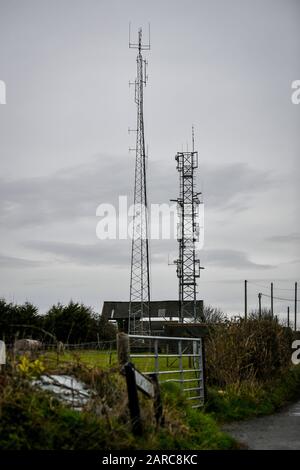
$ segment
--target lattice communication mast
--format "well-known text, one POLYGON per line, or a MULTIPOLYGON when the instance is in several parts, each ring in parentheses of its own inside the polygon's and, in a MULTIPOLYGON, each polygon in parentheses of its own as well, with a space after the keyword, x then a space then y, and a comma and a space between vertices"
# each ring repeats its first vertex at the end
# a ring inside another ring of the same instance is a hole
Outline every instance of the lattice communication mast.
POLYGON ((199 237, 199 223, 197 222, 198 206, 200 204, 199 195, 202 193, 195 193, 195 183, 194 172, 198 165, 198 154, 194 149, 194 130, 192 137, 193 143, 192 152, 178 152, 175 157, 180 178, 180 187, 179 198, 176 200, 179 220, 177 238, 179 245, 179 258, 174 262, 177 266, 177 276, 179 280, 179 321, 183 323, 197 320, 197 278, 200 277, 200 261, 196 256, 196 251, 195 244, 199 237))
POLYGON ((143 110, 143 94, 147 79, 147 62, 143 59, 142 50, 150 50, 150 29, 149 32, 149 44, 142 44, 142 29, 138 30, 138 43, 131 43, 129 29, 129 48, 139 49, 136 60, 137 64, 137 75, 135 81, 132 83, 135 87, 135 102, 137 106, 137 126, 135 130, 136 134, 136 148, 130 150, 134 150, 136 155, 135 164, 134 207, 132 241, 131 260, 130 291, 129 314, 129 333, 149 334, 151 329, 150 306, 150 278, 149 255, 148 220, 147 188, 146 183, 146 163, 143 110))

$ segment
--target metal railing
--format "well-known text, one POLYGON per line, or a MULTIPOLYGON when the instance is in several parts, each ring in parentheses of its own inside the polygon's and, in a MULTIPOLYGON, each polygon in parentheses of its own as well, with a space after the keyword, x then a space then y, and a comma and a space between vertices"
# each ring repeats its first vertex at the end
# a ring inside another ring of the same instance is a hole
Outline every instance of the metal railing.
POLYGON ((141 372, 146 375, 153 373, 157 374, 158 379, 160 383, 178 383, 185 394, 187 400, 191 402, 192 408, 198 408, 203 406, 205 398, 204 367, 203 348, 202 338, 169 337, 163 336, 128 335, 130 340, 130 357, 141 372))

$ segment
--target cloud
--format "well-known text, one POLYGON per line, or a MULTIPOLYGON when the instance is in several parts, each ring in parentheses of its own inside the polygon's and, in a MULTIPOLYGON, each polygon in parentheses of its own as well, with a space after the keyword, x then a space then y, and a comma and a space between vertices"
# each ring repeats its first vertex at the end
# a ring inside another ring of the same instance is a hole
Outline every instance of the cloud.
POLYGON ((52 255, 53 261, 60 262, 65 262, 85 266, 101 266, 105 265, 116 266, 129 266, 130 254, 128 243, 124 241, 105 240, 94 244, 84 244, 63 242, 51 241, 40 241, 36 240, 23 243, 25 247, 46 254, 52 255))
MULTIPOLYGON (((43 253, 47 253, 53 255, 53 261, 72 263, 85 266, 116 266, 121 267, 130 265, 130 241, 118 240, 106 240, 93 244, 87 244, 69 243, 53 241, 36 241, 25 242, 24 247, 43 253)), ((201 263, 207 267, 214 266, 227 268, 244 269, 265 269, 274 268, 275 266, 271 265, 255 263, 243 252, 237 250, 223 249, 218 250, 205 250, 201 252, 201 263)), ((156 240, 151 245, 151 260, 152 264, 168 264, 168 255, 174 247, 174 242, 166 240, 162 241, 156 240)), ((177 254, 172 252, 177 259, 177 254)))
POLYGON ((282 235, 278 235, 267 238, 267 241, 282 243, 287 243, 300 242, 300 233, 292 233, 290 234, 282 235))
POLYGON ((0 254, 0 266, 3 268, 28 268, 39 267, 43 265, 43 262, 39 261, 35 261, 33 260, 15 257, 8 256, 0 254))
MULTIPOLYGON (((128 195, 130 205, 133 199, 134 160, 124 156, 120 157, 114 156, 98 155, 84 164, 67 168, 47 176, 15 179, 16 180, 1 178, 0 183, 0 224, 6 228, 17 227, 40 226, 84 218, 94 217, 97 206, 101 203, 110 203, 117 204, 118 195, 128 195)), ((197 176, 199 190, 202 185, 204 189, 204 202, 209 209, 216 209, 241 210, 249 205, 250 194, 266 191, 273 184, 273 178, 266 172, 254 169, 243 163, 235 163, 216 167, 202 165, 197 176)), ((148 195, 150 203, 163 203, 169 202, 170 198, 176 198, 178 193, 178 176, 173 162, 167 165, 152 161, 149 165, 148 186, 149 190, 148 195)))
MULTIPOLYGON (((93 244, 84 244, 55 241, 37 240, 28 241, 23 243, 24 248, 46 254, 51 254, 53 262, 64 263, 66 262, 83 266, 102 266, 129 267, 131 255, 131 239, 126 240, 103 240, 93 244)), ((177 243, 171 240, 154 240, 151 244, 151 264, 168 264, 168 255, 177 243)))
POLYGON ((274 183, 274 176, 265 171, 252 168, 246 163, 238 162, 216 167, 204 166, 201 170, 201 174, 203 178, 203 182, 206 206, 222 209, 227 208, 227 209, 240 210, 248 206, 254 193, 267 191, 274 183))
POLYGON ((125 194, 128 189, 126 176, 127 170, 124 159, 112 159, 107 156, 98 156, 86 164, 76 166, 65 169, 47 176, 12 180, 1 178, 0 183, 0 206, 1 224, 8 227, 37 226, 54 223, 64 220, 95 216, 96 207, 102 202, 110 202, 119 194, 125 194))
POLYGON ((214 266, 227 268, 244 269, 270 269, 275 267, 274 265, 260 264, 254 262, 250 260, 247 254, 241 251, 228 249, 218 249, 214 250, 204 250, 202 253, 201 260, 202 264, 209 266, 214 266))
MULTIPOLYGON (((241 210, 248 206, 251 202, 251 195, 264 192, 274 185, 276 178, 272 173, 250 167, 247 163, 239 162, 233 163, 215 166, 204 164, 200 165, 195 174, 197 190, 202 190, 203 194, 203 199, 206 206, 213 209, 241 210)), ((179 175, 175 169, 175 165, 162 165, 154 161, 150 166, 149 179, 150 188, 156 196, 154 201, 165 202, 172 198, 176 198, 179 186, 179 175)), ((152 201, 152 194, 150 193, 150 201, 152 201)))

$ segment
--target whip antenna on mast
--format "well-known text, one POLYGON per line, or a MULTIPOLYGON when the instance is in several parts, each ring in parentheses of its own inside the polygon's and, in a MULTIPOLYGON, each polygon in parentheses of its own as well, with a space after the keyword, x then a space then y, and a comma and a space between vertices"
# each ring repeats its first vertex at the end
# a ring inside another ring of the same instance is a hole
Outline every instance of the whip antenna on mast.
POLYGON ((196 151, 194 150, 195 146, 194 133, 194 127, 192 124, 192 152, 196 151))

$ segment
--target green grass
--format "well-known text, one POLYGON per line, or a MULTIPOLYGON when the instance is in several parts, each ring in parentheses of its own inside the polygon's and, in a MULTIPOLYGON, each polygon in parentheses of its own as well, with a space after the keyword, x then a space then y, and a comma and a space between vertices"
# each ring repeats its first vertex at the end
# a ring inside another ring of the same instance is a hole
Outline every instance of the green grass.
MULTIPOLYGON (((214 449, 236 449, 240 447, 235 440, 220 430, 220 423, 249 418, 272 413, 289 401, 298 398, 300 394, 300 366, 291 368, 289 371, 267 383, 243 382, 237 386, 232 385, 223 390, 209 388, 209 398, 204 410, 191 409, 177 383, 164 383, 161 388, 165 419, 165 426, 157 428, 153 419, 152 401, 139 394, 144 426, 144 434, 136 438, 132 435, 127 405, 127 393, 124 379, 118 371, 116 351, 86 351, 66 352, 57 358, 56 354, 51 352, 43 356, 48 372, 57 371, 74 375, 88 384, 98 392, 99 401, 95 408, 87 409, 81 412, 72 410, 47 393, 32 387, 24 380, 10 375, 0 391, 0 449, 68 449, 72 450, 129 449, 193 450, 214 449)), ((145 372, 154 370, 154 358, 146 358, 133 359, 137 368, 145 372)), ((173 370, 178 369, 178 360, 160 357, 159 368, 173 370)), ((188 358, 184 358, 183 367, 190 368, 188 358)), ((177 377, 171 373, 168 378, 177 377)))
MULTIPOLYGON (((117 364, 117 352, 114 350, 110 351, 88 350, 76 350, 72 351, 66 351, 58 355, 56 352, 47 352, 41 357, 52 362, 65 363, 80 361, 91 366, 104 367, 109 367, 112 365, 117 364)), ((141 372, 153 372, 155 359, 151 357, 149 352, 149 357, 143 358, 132 358, 132 361, 141 372)), ((179 359, 172 357, 171 358, 159 357, 159 370, 167 370, 178 369, 179 359)), ((184 368, 191 368, 187 356, 182 359, 184 368)))
POLYGON ((245 382, 237 386, 229 386, 224 390, 220 390, 213 388, 208 388, 208 402, 206 406, 206 411, 210 413, 218 422, 227 422, 248 419, 253 417, 272 414, 282 407, 290 402, 299 398, 300 394, 300 366, 294 366, 283 374, 263 384, 255 382, 245 382))
POLYGON ((116 351, 79 350, 75 350, 73 351, 66 351, 58 355, 56 352, 48 352, 42 355, 41 358, 43 360, 47 363, 49 367, 55 367, 58 365, 63 365, 73 363, 81 362, 86 365, 98 367, 107 369, 112 366, 117 364, 117 355, 116 351))
MULTIPOLYGON (((5 377, 0 384, 0 411, 1 415, 0 430, 0 450, 54 450, 58 449, 71 450, 149 449, 176 449, 180 450, 205 449, 232 449, 238 447, 232 438, 221 432, 213 418, 189 407, 175 384, 166 384, 162 389, 165 419, 165 426, 157 428, 153 418, 152 401, 140 395, 140 401, 144 431, 141 436, 133 437, 128 414, 125 381, 118 373, 107 374, 93 371, 90 378, 103 394, 96 407, 79 412, 71 409, 60 402, 50 394, 30 386, 29 382, 14 374, 5 377), (105 409, 105 404, 110 400, 109 407, 105 409), (104 406, 102 412, 99 406, 104 406)), ((84 367, 80 379, 87 372, 84 367)))
MULTIPOLYGON (((162 386, 162 395, 163 403, 168 403, 168 409, 175 410, 188 428, 188 432, 186 436, 182 433, 179 433, 178 442, 180 445, 179 449, 212 450, 219 450, 238 449, 240 446, 232 437, 221 431, 215 419, 211 416, 198 409, 192 409, 185 399, 178 386, 173 383, 169 383, 162 386)), ((160 440, 164 441, 166 437, 163 430, 161 430, 160 440)), ((167 448, 173 448, 172 446, 167 448)))
MULTIPOLYGON (((63 367, 75 363, 82 363, 92 367, 98 367, 107 370, 112 367, 117 366, 117 353, 115 350, 109 351, 85 350, 78 350, 74 351, 66 351, 58 356, 55 352, 48 352, 41 357, 47 364, 48 368, 56 369, 58 366, 63 367)), ((137 369, 144 373, 155 371, 155 360, 149 353, 149 357, 137 358, 132 358, 132 361, 137 369)), ((182 375, 178 372, 163 374, 160 379, 163 381, 178 380, 184 377, 186 379, 196 379, 192 382, 189 382, 187 386, 191 388, 197 386, 197 374, 193 371, 191 372, 187 372, 182 375)), ((164 357, 160 357, 158 362, 160 371, 175 371, 179 370, 179 358, 174 357, 168 358, 164 357)), ((193 367, 188 357, 182 357, 182 365, 184 369, 189 370, 193 368, 193 367)), ((188 393, 187 391, 186 396, 190 396, 194 394, 194 392, 188 393)))
MULTIPOLYGON (((218 422, 228 422, 238 420, 243 420, 252 417, 271 414, 288 402, 300 396, 300 367, 293 367, 291 370, 267 383, 261 384, 257 382, 243 382, 238 386, 233 385, 229 386, 224 390, 220 390, 216 388, 208 387, 208 395, 209 399, 206 408, 206 412, 212 415, 218 422)), ((73 352, 68 351, 59 356, 59 363, 62 367, 75 363, 82 363, 92 367, 97 367, 107 370, 112 367, 117 366, 117 352, 113 350, 112 351, 78 350, 73 352)), ((145 358, 132 358, 136 368, 143 372, 152 372, 155 370, 153 357, 145 358)), ((170 371, 179 369, 179 358, 159 357, 159 370, 168 370, 170 371)), ((52 366, 57 367, 57 354, 52 352, 46 354, 45 358, 49 361, 52 366)), ((195 379, 195 382, 190 382, 185 386, 194 387, 198 384, 194 372, 184 373, 184 378, 189 379, 195 379)), ((160 381, 181 379, 180 374, 177 373, 161 376, 160 381)), ((191 365, 188 358, 184 357, 182 360, 184 369, 190 369, 191 365)), ((195 392, 186 392, 186 397, 195 395, 195 392)))

